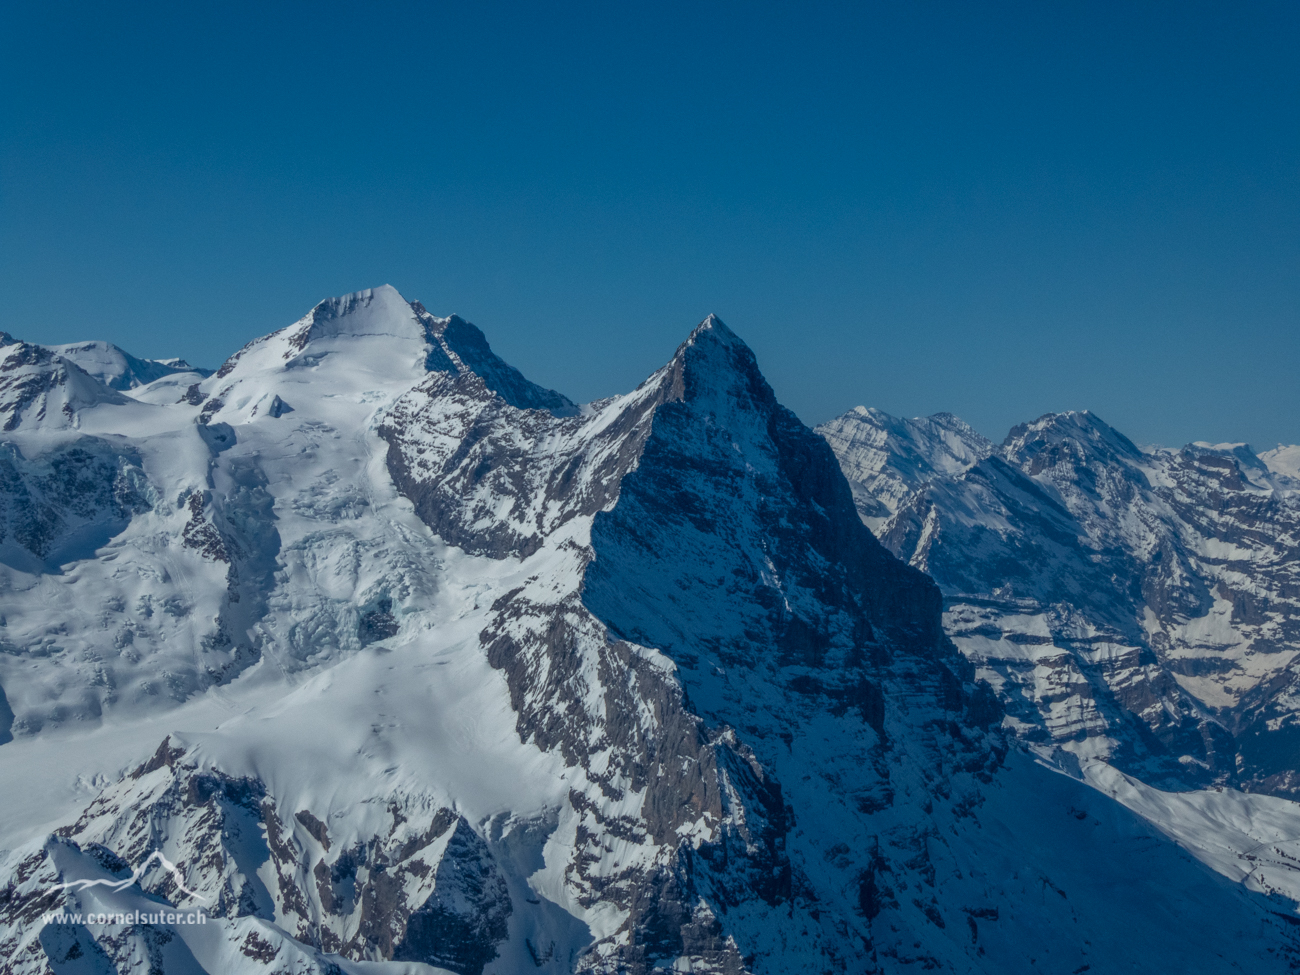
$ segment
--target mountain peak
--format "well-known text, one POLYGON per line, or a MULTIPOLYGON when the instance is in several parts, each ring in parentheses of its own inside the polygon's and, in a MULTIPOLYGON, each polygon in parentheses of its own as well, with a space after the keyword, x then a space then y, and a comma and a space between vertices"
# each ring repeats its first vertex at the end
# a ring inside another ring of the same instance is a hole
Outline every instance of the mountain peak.
POLYGON ((711 341, 731 345, 747 346, 716 314, 710 313, 702 322, 694 328, 684 345, 690 345, 704 341, 711 341))
POLYGON ((237 367, 250 373, 313 370, 328 362, 330 367, 370 372, 382 384, 406 388, 433 372, 457 377, 470 372, 481 378, 486 386, 518 409, 546 409, 559 416, 576 414, 579 408, 560 393, 535 385, 493 353, 482 331, 456 315, 436 317, 419 301, 408 302, 392 285, 384 285, 321 301, 309 313, 289 327, 250 342, 221 366, 209 391, 213 392, 237 367))
POLYGON ((180 373, 194 373, 206 377, 212 370, 194 368, 182 359, 155 360, 137 358, 114 344, 104 341, 87 341, 48 347, 55 353, 72 362, 111 389, 125 391, 149 384, 165 376, 180 373))
POLYGON ((378 377, 402 374, 419 375, 427 347, 425 332, 413 309, 391 285, 385 285, 319 301, 304 317, 285 328, 251 341, 223 362, 206 390, 215 393, 222 380, 240 370, 240 375, 288 369, 316 368, 329 356, 344 353, 352 366, 363 366, 378 377))
POLYGON ((716 315, 710 314, 694 328, 678 349, 674 358, 681 359, 688 357, 691 349, 706 350, 729 350, 729 354, 739 357, 737 363, 742 360, 753 363, 756 371, 756 359, 747 344, 716 315))
POLYGON ((664 373, 671 377, 672 397, 694 401, 715 400, 717 410, 724 411, 736 405, 767 408, 775 404, 775 395, 759 369, 756 358, 749 346, 716 316, 711 314, 698 325, 678 348, 664 373))
POLYGON ((290 343, 301 350, 311 341, 338 337, 386 334, 412 338, 420 331, 412 307, 393 286, 387 284, 320 301, 294 328, 290 337, 290 343))
POLYGON ((51 429, 61 429, 76 426, 80 411, 102 403, 118 404, 132 402, 118 392, 109 388, 68 359, 49 348, 19 341, 5 345, 0 357, 0 418, 5 432, 13 431, 23 424, 51 429))
POLYGON ((1085 459, 1120 459, 1131 463, 1141 461, 1144 456, 1141 450, 1130 440, 1089 410, 1046 413, 1030 423, 1020 424, 1012 428, 1002 445, 1004 454, 1015 463, 1023 463, 1046 451, 1053 453, 1064 447, 1072 447, 1085 459))

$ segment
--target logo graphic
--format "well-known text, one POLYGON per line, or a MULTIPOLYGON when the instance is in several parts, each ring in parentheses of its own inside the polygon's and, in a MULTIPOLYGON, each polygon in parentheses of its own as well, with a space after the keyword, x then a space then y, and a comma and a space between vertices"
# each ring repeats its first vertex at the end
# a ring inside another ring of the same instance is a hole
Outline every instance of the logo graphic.
POLYGON ((142 863, 134 869, 130 877, 118 881, 98 879, 94 880, 76 880, 52 886, 49 890, 54 891, 67 889, 77 891, 99 886, 115 891, 123 890, 135 884, 139 879, 154 862, 160 863, 171 875, 177 887, 191 899, 206 903, 211 898, 205 898, 185 886, 183 877, 178 868, 159 851, 155 851, 142 863))

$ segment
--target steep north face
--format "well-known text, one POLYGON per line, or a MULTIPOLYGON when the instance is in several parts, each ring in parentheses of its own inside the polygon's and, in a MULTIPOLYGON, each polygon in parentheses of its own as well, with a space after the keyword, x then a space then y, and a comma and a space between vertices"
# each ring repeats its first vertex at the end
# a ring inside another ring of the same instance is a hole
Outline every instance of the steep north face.
MULTIPOLYGON (((476 328, 379 288, 323 303, 295 325, 249 344, 211 376, 174 374, 73 409, 57 437, 100 437, 143 472, 142 504, 116 507, 105 544, 53 567, 5 557, 6 631, 0 676, 14 720, 0 759, 7 880, 0 894, 0 971, 304 972, 389 971, 645 973, 664 970, 725 973, 1093 970, 1288 971, 1297 950, 1286 905, 1214 873, 1114 800, 1009 748, 1000 703, 943 631, 941 587, 891 555, 863 524, 832 449, 777 402, 748 347, 715 317, 698 326, 669 363, 631 393, 579 407, 501 362, 476 328), (205 911, 206 925, 157 918, 162 908, 205 911), (61 598, 68 609, 53 627, 46 606, 61 598)), ((15 446, 35 466, 57 443, 34 419, 15 446)))

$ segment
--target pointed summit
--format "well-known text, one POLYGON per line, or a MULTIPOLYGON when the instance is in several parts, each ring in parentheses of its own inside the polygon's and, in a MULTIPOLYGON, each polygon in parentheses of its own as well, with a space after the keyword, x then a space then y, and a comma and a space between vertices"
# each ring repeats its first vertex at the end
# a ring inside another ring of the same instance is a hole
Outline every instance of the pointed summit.
POLYGON ((291 346, 301 350, 310 342, 331 338, 388 335, 404 338, 418 338, 421 332, 411 307, 394 287, 386 284, 376 288, 367 289, 320 302, 299 323, 291 327, 289 338, 291 346))
POLYGON ((423 325, 430 350, 426 360, 426 368, 430 371, 441 371, 456 374, 471 372, 481 377, 487 387, 518 409, 544 409, 557 416, 571 416, 578 412, 578 406, 557 391, 542 387, 530 381, 519 371, 493 352, 483 332, 471 323, 454 314, 446 318, 439 318, 429 313, 419 301, 410 306, 423 325))
POLYGON ((696 344, 713 343, 743 347, 748 348, 744 342, 715 314, 710 313, 702 322, 694 328, 681 348, 696 344))
POLYGON ((715 315, 709 314, 678 348, 664 372, 671 378, 670 398, 715 405, 706 408, 719 412, 734 408, 768 410, 777 404, 775 395, 760 371, 756 358, 749 346, 715 315))
MULTIPOLYGON (((518 409, 546 409, 559 416, 575 415, 579 408, 560 393, 533 384, 493 352, 481 330, 455 315, 439 318, 429 313, 420 301, 408 302, 392 285, 384 285, 321 301, 302 319, 285 329, 249 343, 224 363, 214 378, 202 384, 201 394, 214 397, 203 410, 211 418, 233 398, 245 400, 250 410, 263 400, 270 406, 270 387, 286 381, 301 385, 305 376, 321 369, 340 371, 340 380, 351 383, 361 374, 368 374, 367 386, 373 391, 381 387, 405 391, 430 373, 475 374, 488 388, 518 409), (261 373, 256 393, 232 396, 234 382, 249 378, 261 373)), ((228 410, 221 417, 227 422, 234 422, 228 410)))
POLYGON ((1045 414, 1032 422, 1012 428, 1003 444, 1003 453, 1011 463, 1021 465, 1028 464, 1034 468, 1033 473, 1056 462, 1055 458, 1070 454, 1083 461, 1099 460, 1104 461, 1118 460, 1133 463, 1142 461, 1143 453, 1132 441, 1088 410, 1045 414))

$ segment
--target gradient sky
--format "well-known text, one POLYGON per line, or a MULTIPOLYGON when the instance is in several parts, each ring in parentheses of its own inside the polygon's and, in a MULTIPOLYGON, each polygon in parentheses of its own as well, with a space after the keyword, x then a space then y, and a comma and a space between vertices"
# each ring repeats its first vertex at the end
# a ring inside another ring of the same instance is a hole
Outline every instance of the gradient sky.
POLYGON ((1089 408, 1140 442, 1249 440, 1258 449, 1300 441, 1300 5, 1256 3, 515 4, 66 4, 17 0, 0 13, 0 328, 39 343, 106 338, 141 356, 181 355, 211 367, 249 339, 292 322, 321 298, 387 282, 441 315, 454 311, 480 324, 497 350, 534 379, 583 400, 629 389, 662 363, 705 313, 716 312, 750 343, 781 399, 814 424, 861 403, 909 416, 950 409, 998 440, 1013 423, 1055 410, 1089 408))

